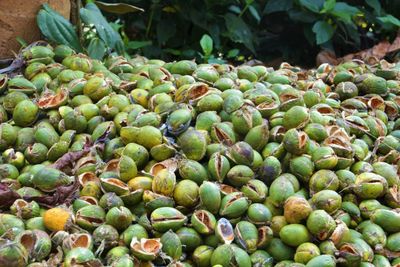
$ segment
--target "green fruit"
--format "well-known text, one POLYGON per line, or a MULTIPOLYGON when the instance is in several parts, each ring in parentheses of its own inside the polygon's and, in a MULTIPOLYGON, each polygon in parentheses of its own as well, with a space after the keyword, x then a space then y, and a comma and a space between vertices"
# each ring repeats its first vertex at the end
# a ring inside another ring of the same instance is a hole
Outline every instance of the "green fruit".
POLYGON ((163 247, 162 248, 163 252, 170 257, 175 260, 179 259, 182 255, 182 244, 180 239, 178 235, 170 230, 162 235, 160 241, 163 247))
POLYGON ((183 251, 190 252, 192 251, 202 244, 202 238, 199 234, 198 232, 191 228, 185 227, 183 227, 176 231, 176 233, 181 242, 183 247, 183 251))
POLYGON ((64 266, 67 267, 71 267, 77 264, 84 264, 89 261, 95 259, 95 256, 92 251, 86 248, 78 247, 69 251, 66 255, 64 261, 64 266))
POLYGON ((288 130, 294 128, 303 128, 308 122, 309 118, 309 114, 308 110, 304 107, 300 106, 295 106, 291 108, 286 112, 285 113, 283 117, 283 126, 288 130))
POLYGON ((28 252, 23 245, 17 242, 11 241, 6 239, 2 239, 1 241, 0 239, 0 264, 3 266, 22 267, 27 265, 28 263, 28 257, 29 253, 28 252))
POLYGON ((334 257, 329 255, 319 255, 321 256, 317 256, 309 261, 306 265, 306 267, 332 267, 336 266, 336 263, 334 257))
POLYGON ((151 214, 150 220, 152 225, 155 230, 161 232, 165 232, 170 229, 174 230, 174 231, 179 229, 182 227, 186 220, 186 216, 185 216, 179 211, 173 208, 167 207, 160 207, 162 208, 155 209, 151 214))
POLYGON ((306 242, 308 243, 303 243, 298 246, 294 257, 295 262, 306 264, 312 259, 320 255, 320 251, 318 247, 315 244, 306 242))
POLYGON ((302 244, 310 241, 311 237, 311 236, 307 229, 304 225, 298 224, 290 224, 281 228, 279 235, 281 239, 285 244, 296 247, 302 244))
POLYGON ((333 232, 336 227, 336 224, 334 220, 326 211, 322 210, 314 210, 309 216, 307 220, 307 228, 310 232, 312 234, 321 240, 326 240, 333 232))
POLYGON ((129 209, 128 209, 124 207, 112 207, 107 213, 105 217, 105 219, 106 223, 110 225, 115 227, 116 229, 121 231, 126 229, 131 224, 133 220, 133 216, 129 209))
POLYGON ((270 243, 266 249, 267 252, 277 261, 289 260, 293 259, 295 253, 294 249, 282 242, 281 239, 275 238, 273 238, 270 243))
POLYGON ((31 101, 29 100, 23 100, 16 105, 13 112, 13 119, 16 125, 22 127, 26 127, 32 124, 36 121, 39 110, 38 106, 31 101))
POLYGON ((236 226, 234 231, 235 235, 235 240, 238 245, 249 253, 250 253, 254 252, 257 248, 258 238, 258 233, 257 229, 255 225, 249 222, 244 221, 240 221, 236 226))
POLYGON ((173 193, 173 197, 176 203, 181 206, 189 208, 194 206, 198 203, 199 195, 199 186, 194 182, 190 180, 181 180, 176 186, 173 193))
POLYGON ((219 210, 221 203, 221 196, 219 187, 215 184, 211 182, 206 181, 202 183, 202 184, 199 188, 199 196, 201 204, 205 207, 206 210, 214 214, 216 214, 219 210))

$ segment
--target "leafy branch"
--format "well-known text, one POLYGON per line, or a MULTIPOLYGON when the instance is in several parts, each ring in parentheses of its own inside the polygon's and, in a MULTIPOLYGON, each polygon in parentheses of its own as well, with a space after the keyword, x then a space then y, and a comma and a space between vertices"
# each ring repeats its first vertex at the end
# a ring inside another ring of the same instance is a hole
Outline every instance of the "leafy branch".
POLYGON ((78 28, 83 28, 82 32, 77 30, 76 27, 45 3, 37 16, 37 23, 43 35, 50 41, 54 43, 67 45, 72 48, 77 52, 86 52, 91 58, 101 59, 107 54, 114 52, 120 55, 125 55, 125 46, 120 34, 109 24, 98 7, 108 12, 112 12, 118 14, 124 14, 132 12, 142 12, 143 9, 130 5, 121 3, 117 4, 110 4, 96 1, 96 3, 87 3, 85 7, 80 8, 79 13, 79 17, 82 24, 78 28))

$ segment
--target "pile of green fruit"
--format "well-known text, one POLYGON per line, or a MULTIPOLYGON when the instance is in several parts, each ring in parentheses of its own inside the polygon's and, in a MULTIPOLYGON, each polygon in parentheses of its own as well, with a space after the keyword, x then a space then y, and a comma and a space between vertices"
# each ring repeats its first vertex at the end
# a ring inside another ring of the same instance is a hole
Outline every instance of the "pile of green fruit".
POLYGON ((197 64, 192 61, 167 62, 139 57, 129 59, 111 55, 103 62, 92 59, 65 46, 30 46, 21 53, 26 63, 21 75, 1 74, 0 79, 0 148, 1 152, 0 177, 0 266, 65 266, 108 266, 119 267, 142 266, 215 266, 264 267, 400 266, 400 182, 398 171, 400 164, 400 65, 381 61, 369 64, 357 60, 334 66, 325 64, 308 71, 284 63, 276 70, 262 66, 233 66, 226 64, 197 64))

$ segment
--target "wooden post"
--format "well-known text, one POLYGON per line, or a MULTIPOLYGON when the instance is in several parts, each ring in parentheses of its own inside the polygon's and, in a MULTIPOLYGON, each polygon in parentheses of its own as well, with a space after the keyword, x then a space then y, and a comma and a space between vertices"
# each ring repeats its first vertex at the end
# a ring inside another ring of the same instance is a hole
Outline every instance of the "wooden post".
POLYGON ((47 3, 54 9, 68 19, 70 18, 71 4, 70 0, 0 0, 0 58, 10 58, 19 51, 20 45, 16 40, 17 36, 29 43, 40 40, 42 38, 38 26, 37 28, 36 16, 42 5, 42 4, 47 3))

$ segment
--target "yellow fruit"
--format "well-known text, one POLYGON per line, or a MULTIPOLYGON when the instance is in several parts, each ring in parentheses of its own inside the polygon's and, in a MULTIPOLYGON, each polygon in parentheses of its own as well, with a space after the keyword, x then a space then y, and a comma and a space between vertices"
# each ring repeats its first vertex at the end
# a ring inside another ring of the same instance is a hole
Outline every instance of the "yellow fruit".
POLYGON ((73 218, 73 217, 72 213, 68 210, 63 208, 57 207, 56 208, 52 208, 44 212, 43 217, 43 221, 46 228, 52 231, 57 231, 66 230, 71 222, 73 218))

